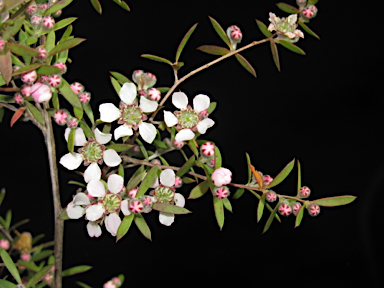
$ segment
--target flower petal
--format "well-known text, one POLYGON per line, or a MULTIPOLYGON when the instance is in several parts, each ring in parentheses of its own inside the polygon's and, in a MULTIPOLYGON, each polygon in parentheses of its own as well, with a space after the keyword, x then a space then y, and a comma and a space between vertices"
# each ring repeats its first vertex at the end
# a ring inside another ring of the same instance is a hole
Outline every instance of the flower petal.
POLYGON ((176 134, 175 138, 176 142, 180 142, 189 140, 193 139, 195 135, 193 131, 189 129, 182 129, 176 134))
POLYGON ((128 199, 124 200, 121 203, 121 210, 124 215, 127 216, 131 214, 131 212, 128 208, 128 199))
POLYGON ((121 113, 120 111, 114 104, 110 103, 104 103, 99 106, 100 118, 101 121, 109 123, 114 121, 118 119, 121 115, 121 113))
POLYGON ((77 153, 71 154, 72 153, 68 153, 61 157, 59 163, 69 170, 73 170, 78 168, 83 161, 83 159, 82 154, 77 153))
POLYGON ((195 96, 193 100, 193 106, 195 111, 199 113, 204 110, 208 109, 208 108, 210 104, 210 98, 206 95, 202 94, 198 94, 200 95, 195 96))
MULTIPOLYGON (((87 141, 87 140, 84 133, 82 128, 78 127, 75 132, 75 146, 83 146, 87 141)), ((67 142, 68 142, 68 140, 69 134, 71 130, 70 128, 66 128, 65 131, 65 135, 64 135, 67 142)))
POLYGON ((101 197, 105 196, 106 193, 104 185, 101 181, 97 180, 91 180, 87 185, 87 189, 89 194, 93 197, 101 197))
POLYGON ((76 194, 76 195, 73 200, 74 205, 90 205, 90 201, 88 197, 85 193, 80 193, 76 194))
POLYGON ((147 143, 151 144, 155 138, 156 136, 156 130, 155 125, 143 122, 140 124, 139 125, 139 132, 141 136, 147 143))
POLYGON ((172 96, 172 101, 173 105, 180 109, 186 109, 188 104, 188 98, 185 93, 181 92, 174 92, 172 96))
POLYGON ((87 225, 87 230, 90 237, 98 237, 102 234, 101 227, 97 224, 99 223, 89 221, 87 225))
POLYGON ((170 226, 174 221, 174 216, 175 218, 174 214, 169 213, 159 212, 159 219, 160 223, 166 226, 170 226))
POLYGON ((98 143, 103 145, 104 144, 108 143, 112 138, 112 134, 108 133, 103 133, 97 128, 92 132, 94 132, 96 140, 98 143))
POLYGON ((111 233, 113 235, 111 236, 116 236, 117 232, 118 229, 121 223, 121 220, 117 213, 112 213, 105 217, 105 223, 107 231, 111 233))
POLYGON ((173 170, 171 169, 166 169, 162 171, 160 175, 160 183, 165 186, 172 187, 174 186, 175 180, 175 174, 173 170))
POLYGON ((156 176, 151 185, 150 188, 155 188, 159 186, 159 180, 157 176, 156 176))
POLYGON ((123 124, 124 125, 121 125, 117 128, 114 131, 114 136, 115 140, 118 140, 120 137, 129 136, 133 135, 133 131, 131 127, 130 129, 127 125, 123 124))
POLYGON ((121 88, 119 95, 121 100, 126 104, 132 104, 134 101, 136 97, 137 92, 135 84, 126 82, 123 85, 121 88))
POLYGON ((66 210, 67 214, 70 219, 78 219, 82 217, 84 215, 85 209, 82 207, 74 204, 73 201, 67 205, 66 210))
POLYGON ((148 113, 153 112, 157 109, 158 105, 157 101, 153 101, 148 99, 143 96, 141 96, 140 99, 140 104, 139 106, 143 112, 148 113))
POLYGON ((175 125, 178 123, 178 119, 177 118, 172 112, 168 111, 164 111, 164 120, 167 126, 170 127, 171 127, 175 125))
POLYGON ((107 180, 108 186, 108 190, 113 193, 115 194, 120 192, 122 189, 124 185, 124 178, 117 174, 113 174, 108 177, 108 182, 107 180))
POLYGON ((111 167, 115 167, 119 165, 122 161, 122 160, 115 150, 113 149, 109 149, 105 151, 104 150, 103 157, 104 161, 107 166, 111 167))
POLYGON ((91 221, 95 221, 101 218, 105 211, 101 203, 97 203, 99 204, 89 206, 86 210, 86 216, 87 220, 91 221))
POLYGON ((97 163, 93 163, 88 166, 88 167, 84 172, 84 180, 87 184, 88 183, 92 180, 100 180, 101 176, 101 170, 98 164, 97 163))
POLYGON ((216 123, 213 120, 209 118, 205 118, 197 124, 197 129, 200 134, 205 134, 207 129, 213 126, 216 123))
POLYGON ((175 193, 175 198, 174 196, 175 204, 175 205, 180 207, 184 207, 185 203, 185 199, 183 195, 179 193, 175 193))

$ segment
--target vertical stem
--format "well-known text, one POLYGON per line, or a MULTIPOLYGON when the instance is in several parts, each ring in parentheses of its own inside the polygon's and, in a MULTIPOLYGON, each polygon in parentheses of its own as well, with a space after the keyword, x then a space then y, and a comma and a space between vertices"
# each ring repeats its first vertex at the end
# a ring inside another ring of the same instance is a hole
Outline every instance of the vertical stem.
POLYGON ((63 243, 64 225, 64 221, 58 218, 61 212, 62 212, 62 208, 60 199, 59 186, 55 143, 51 118, 46 109, 49 108, 49 104, 45 102, 44 107, 44 118, 46 125, 45 141, 46 143, 48 155, 51 180, 54 210, 54 240, 55 246, 54 245, 55 268, 55 275, 54 279, 55 283, 54 288, 62 288, 62 269, 63 243))

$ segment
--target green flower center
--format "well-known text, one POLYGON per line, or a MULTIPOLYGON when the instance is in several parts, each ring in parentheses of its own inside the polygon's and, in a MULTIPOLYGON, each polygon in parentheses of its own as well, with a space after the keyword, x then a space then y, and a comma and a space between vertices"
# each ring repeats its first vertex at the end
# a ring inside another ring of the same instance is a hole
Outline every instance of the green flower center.
POLYGON ((284 21, 279 23, 278 22, 277 29, 280 31, 285 33, 288 32, 293 32, 295 29, 295 27, 287 22, 284 21))
POLYGON ((168 187, 164 187, 160 186, 155 189, 155 195, 157 199, 160 203, 168 203, 172 201, 174 197, 174 192, 168 187))
POLYGON ((101 145, 94 141, 89 141, 82 149, 82 154, 85 161, 85 162, 90 163, 95 163, 99 161, 103 156, 103 152, 102 145, 101 145))
POLYGON ((120 207, 121 203, 121 199, 118 195, 110 193, 109 193, 105 195, 102 201, 103 201, 103 205, 106 210, 110 213, 113 213, 117 211, 120 207))
POLYGON ((125 106, 124 109, 121 110, 121 120, 126 124, 130 126, 130 127, 139 125, 141 123, 142 119, 142 113, 140 108, 135 105, 131 105, 133 106, 125 106))
POLYGON ((195 111, 191 109, 187 109, 187 110, 180 111, 180 112, 177 116, 179 123, 183 128, 191 128, 197 125, 199 118, 196 112, 195 111))

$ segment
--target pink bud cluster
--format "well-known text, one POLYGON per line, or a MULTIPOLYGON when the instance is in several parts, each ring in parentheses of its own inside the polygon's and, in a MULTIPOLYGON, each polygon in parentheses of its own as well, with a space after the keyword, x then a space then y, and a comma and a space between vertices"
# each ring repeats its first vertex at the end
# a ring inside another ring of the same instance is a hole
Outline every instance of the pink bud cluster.
POLYGON ((84 86, 78 82, 75 82, 70 85, 70 86, 72 90, 78 97, 81 103, 85 104, 89 103, 89 102, 91 98, 91 94, 88 92, 84 91, 84 86))

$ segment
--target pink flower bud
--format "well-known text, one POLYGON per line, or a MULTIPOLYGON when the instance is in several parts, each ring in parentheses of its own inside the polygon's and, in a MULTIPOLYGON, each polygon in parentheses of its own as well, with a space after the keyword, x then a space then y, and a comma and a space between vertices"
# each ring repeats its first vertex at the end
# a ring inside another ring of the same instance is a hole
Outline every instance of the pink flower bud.
POLYGON ((154 159, 150 162, 156 165, 161 165, 161 164, 160 160, 156 159, 154 159))
POLYGON ((135 198, 138 190, 138 187, 136 187, 132 189, 127 193, 129 196, 130 197, 133 199, 135 198))
POLYGON ((229 195, 229 191, 228 187, 224 186, 217 188, 214 190, 214 194, 217 198, 222 199, 227 198, 229 195))
POLYGON ((84 86, 78 82, 75 82, 71 84, 70 87, 75 94, 79 94, 79 93, 84 91, 84 86))
POLYGON ((131 200, 129 203, 129 208, 132 213, 140 213, 143 209, 144 207, 141 201, 137 200, 131 200))
POLYGON ((31 24, 36 27, 37 27, 38 25, 39 27, 42 22, 42 18, 40 15, 36 14, 35 14, 31 17, 30 22, 31 24))
POLYGON ((68 119, 67 123, 67 127, 72 129, 77 127, 79 122, 78 121, 76 118, 72 117, 69 119, 68 119))
POLYGON ((215 145, 211 142, 206 142, 200 146, 200 150, 202 155, 206 157, 210 157, 214 155, 215 149, 215 145))
POLYGON ((29 253, 21 253, 20 257, 22 261, 29 261, 31 257, 29 253))
POLYGON ((154 88, 152 88, 148 90, 148 96, 151 100, 158 101, 161 99, 161 93, 158 89, 154 88))
POLYGON ((232 173, 229 169, 221 167, 220 167, 213 172, 211 178, 213 183, 216 187, 220 187, 226 185, 230 183, 232 179, 232 173))
POLYGON ((41 75, 41 82, 47 85, 49 85, 49 79, 50 75, 41 75))
POLYGON ((103 285, 103 288, 117 288, 116 284, 111 280, 107 282, 103 285))
POLYGON ((67 68, 65 64, 61 62, 58 62, 53 65, 59 68, 60 68, 61 72, 57 74, 64 74, 66 72, 67 68))
POLYGON ((300 209, 301 209, 302 205, 298 202, 294 202, 292 205, 293 213, 295 216, 298 214, 300 209))
POLYGON ((54 117, 53 117, 55 122, 60 125, 65 125, 67 122, 69 115, 69 113, 67 111, 60 109, 55 112, 54 117))
POLYGON ((58 87, 60 85, 62 80, 60 76, 58 75, 52 75, 48 77, 48 84, 52 87, 58 87))
POLYGON ((54 27, 55 21, 53 18, 54 17, 49 16, 45 16, 42 20, 43 26, 46 29, 52 29, 54 27))
POLYGON ((45 275, 43 279, 44 279, 45 282, 50 283, 51 283, 53 279, 53 275, 49 273, 45 275))
POLYGON ((179 142, 178 142, 174 140, 173 144, 174 146, 174 147, 178 148, 182 148, 185 144, 183 141, 179 142))
POLYGON ((318 204, 314 203, 311 203, 306 207, 309 214, 309 215, 313 216, 313 217, 318 215, 320 212, 320 206, 318 204))
POLYGON ((39 10, 43 12, 48 8, 48 3, 43 3, 45 4, 39 4, 37 5, 39 10))
POLYGON ((4 49, 5 45, 5 41, 0 37, 0 52, 4 49))
POLYGON ((144 84, 143 89, 146 90, 151 87, 153 87, 156 83, 157 79, 156 76, 151 73, 145 73, 144 76, 144 84))
POLYGON ((31 95, 33 98, 37 103, 41 103, 46 102, 50 100, 52 96, 52 93, 49 86, 46 85, 39 82, 38 82, 31 86, 31 95))
POLYGON ((148 196, 143 196, 142 199, 143 204, 146 206, 152 206, 152 198, 148 196))
POLYGON ((59 10, 54 13, 51 15, 55 18, 60 17, 62 13, 62 10, 59 10))
POLYGON ((199 113, 199 114, 203 119, 209 116, 209 114, 207 110, 204 110, 199 113))
POLYGON ((122 283, 121 281, 118 277, 114 277, 112 280, 114 284, 119 285, 123 284, 122 283))
POLYGON ((276 201, 277 197, 277 194, 273 191, 271 190, 267 192, 266 195, 266 199, 268 202, 272 202, 276 201))
POLYGON ((305 8, 302 12, 303 15, 307 18, 312 18, 313 14, 314 14, 312 10, 308 8, 305 8))
POLYGON ((37 6, 34 4, 30 5, 29 5, 26 10, 25 13, 30 16, 31 16, 37 12, 37 6))
POLYGON ((47 52, 45 48, 41 47, 37 48, 37 49, 39 53, 40 54, 36 57, 39 59, 41 59, 41 60, 46 58, 47 54, 47 52))
POLYGON ((284 202, 280 204, 278 209, 279 213, 283 216, 289 216, 292 212, 292 207, 287 203, 284 202))
POLYGON ((4 239, 0 239, 0 247, 4 249, 4 250, 8 250, 10 246, 10 244, 8 240, 4 239))
POLYGON ((241 31, 239 27, 235 25, 233 25, 227 28, 227 35, 229 39, 232 44, 236 44, 240 42, 241 41, 243 36, 241 31))
POLYGON ((142 70, 135 70, 133 73, 132 78, 135 83, 139 85, 140 81, 141 81, 141 77, 144 73, 144 71, 142 70))
POLYGON ((216 160, 215 158, 211 158, 208 163, 208 166, 212 168, 216 167, 215 166, 216 160))
POLYGON ((23 102, 23 98, 21 94, 19 93, 15 93, 14 98, 14 99, 17 104, 21 104, 23 102))
POLYGON ((37 74, 35 70, 32 70, 32 71, 25 73, 21 75, 21 80, 25 83, 33 83, 37 78, 37 74))
POLYGON ((182 185, 182 179, 178 176, 176 176, 175 179, 174 187, 176 188, 180 188, 182 185))
POLYGON ((79 94, 79 96, 78 96, 81 103, 85 104, 89 103, 89 102, 91 98, 91 94, 88 92, 81 92, 83 93, 79 94))
POLYGON ((25 97, 29 97, 31 94, 31 89, 32 85, 24 84, 21 87, 21 94, 25 96, 25 97))
POLYGON ((298 193, 301 198, 307 198, 309 196, 311 191, 310 190, 307 186, 303 186, 299 191, 299 193, 298 193))
POLYGON ((267 186, 273 181, 273 178, 269 175, 264 175, 263 178, 264 185, 267 186))

